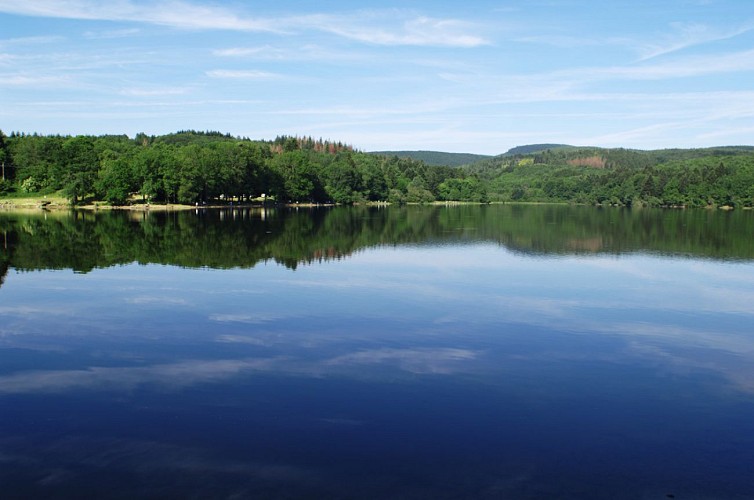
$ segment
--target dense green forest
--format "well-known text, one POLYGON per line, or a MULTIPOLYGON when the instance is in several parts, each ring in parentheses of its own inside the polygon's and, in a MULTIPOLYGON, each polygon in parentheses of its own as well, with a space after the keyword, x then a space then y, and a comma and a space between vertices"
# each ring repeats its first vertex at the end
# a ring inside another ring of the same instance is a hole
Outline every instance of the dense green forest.
POLYGON ((503 155, 465 167, 467 174, 479 179, 485 185, 491 201, 566 202, 586 204, 627 206, 702 207, 712 206, 749 207, 754 206, 754 147, 743 146, 699 149, 675 149, 650 151, 573 147, 560 147, 527 154, 503 155))
POLYGON ((279 137, 272 141, 254 141, 216 132, 185 131, 162 136, 138 135, 132 139, 126 136, 44 136, 13 133, 7 137, 0 133, 0 148, 4 170, 0 194, 47 194, 60 192, 75 204, 87 199, 104 200, 115 205, 125 204, 135 196, 153 202, 185 203, 245 201, 263 196, 278 202, 348 203, 374 201, 386 201, 398 203, 443 200, 487 201, 483 184, 465 171, 444 167, 431 167, 420 161, 362 153, 343 143, 296 137, 279 137))
POLYGON ((364 153, 342 143, 310 138, 283 136, 271 141, 254 141, 216 132, 185 131, 161 136, 47 136, 12 133, 6 137, 0 130, 0 195, 13 196, 61 193, 75 205, 84 200, 103 200, 117 206, 137 200, 176 203, 245 202, 263 196, 275 202, 352 203, 368 202, 421 203, 436 201, 563 202, 583 204, 630 206, 747 207, 754 206, 754 147, 747 146, 649 151, 579 147, 548 144, 517 147, 500 156, 486 158, 458 168, 430 165, 418 159, 364 153))

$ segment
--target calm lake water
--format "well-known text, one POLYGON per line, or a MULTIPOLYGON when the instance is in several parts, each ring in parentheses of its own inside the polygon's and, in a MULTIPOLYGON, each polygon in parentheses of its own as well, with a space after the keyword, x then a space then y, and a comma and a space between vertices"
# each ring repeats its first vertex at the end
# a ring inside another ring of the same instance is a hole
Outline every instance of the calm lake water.
POLYGON ((9 498, 382 498, 667 499, 754 498, 754 212, 628 210, 549 206, 462 206, 456 207, 213 210, 170 213, 0 214, 0 497, 9 498))

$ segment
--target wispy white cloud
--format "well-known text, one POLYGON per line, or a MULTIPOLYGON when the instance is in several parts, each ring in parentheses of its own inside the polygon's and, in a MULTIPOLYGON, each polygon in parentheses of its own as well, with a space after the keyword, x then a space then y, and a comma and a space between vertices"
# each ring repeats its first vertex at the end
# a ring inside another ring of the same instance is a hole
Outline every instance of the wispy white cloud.
MULTIPOLYGON (((513 98, 519 102, 532 101, 578 97, 579 98, 608 100, 620 96, 633 95, 634 99, 645 97, 650 94, 635 93, 631 94, 622 93, 618 94, 603 90, 592 92, 584 92, 585 88, 608 81, 620 80, 631 81, 671 80, 718 74, 754 72, 754 50, 681 57, 671 61, 607 66, 582 67, 575 69, 556 70, 548 72, 515 75, 487 78, 489 83, 494 83, 505 90, 501 94, 507 99, 513 98)), ((467 77, 473 82, 473 75, 467 77)), ((650 95, 658 95, 656 91, 650 95)), ((709 94, 705 92, 696 95, 709 94)))
POLYGON ((744 34, 754 29, 754 23, 730 29, 716 29, 699 23, 672 23, 671 31, 656 42, 639 45, 640 60, 646 60, 695 46, 728 39, 744 34))
POLYGON ((72 83, 71 78, 67 76, 30 75, 28 74, 0 74, 0 87, 4 86, 11 87, 58 87, 62 85, 68 86, 72 83))
POLYGON ((608 144, 633 144, 649 138, 673 130, 679 130, 690 127, 689 122, 673 121, 667 121, 662 123, 654 123, 649 125, 625 129, 615 132, 607 133, 586 138, 587 143, 599 145, 608 144))
POLYGON ((260 20, 241 16, 227 9, 217 6, 205 6, 177 0, 156 3, 140 4, 128 0, 110 1, 84 0, 39 0, 32 2, 18 2, 11 0, 0 0, 0 12, 20 15, 72 19, 136 22, 170 26, 178 28, 255 31, 277 31, 270 20, 260 20))
POLYGON ((20 15, 72 19, 114 21, 155 24, 187 29, 248 31, 274 32, 281 34, 295 30, 317 30, 365 43, 380 45, 401 45, 475 47, 489 43, 486 39, 474 33, 473 24, 455 19, 441 19, 418 15, 396 10, 380 13, 363 11, 345 15, 314 14, 305 16, 270 18, 250 17, 216 5, 206 6, 180 0, 175 0, 153 4, 140 4, 127 0, 108 2, 93 0, 40 0, 33 2, 19 2, 7 0, 0 0, 0 12, 20 15))
POLYGON ((286 52, 282 49, 270 46, 271 45, 263 45, 265 46, 249 47, 235 47, 223 49, 218 49, 213 51, 213 54, 220 57, 237 57, 256 56, 261 55, 273 58, 281 56, 286 52))
POLYGON ((599 38, 582 35, 560 35, 530 35, 513 38, 514 42, 542 44, 560 48, 570 49, 594 46, 603 46, 608 45, 627 46, 634 45, 630 39, 621 37, 615 37, 599 38))
POLYGON ((282 75, 275 73, 257 70, 219 70, 210 70, 205 73, 209 78, 226 79, 260 80, 266 80, 282 78, 282 75))
POLYGON ((0 47, 9 46, 28 46, 48 44, 58 43, 66 39, 61 36, 51 36, 35 36, 23 37, 0 40, 0 47))
POLYGON ((313 15, 299 18, 299 22, 303 25, 350 39, 374 45, 404 45, 458 47, 472 48, 491 43, 483 37, 472 33, 472 23, 451 19, 441 19, 422 16, 409 16, 400 12, 392 12, 388 14, 365 13, 355 16, 313 15), (385 18, 402 19, 398 25, 385 23, 385 18))
POLYGON ((190 92, 190 89, 186 87, 164 87, 160 88, 154 87, 156 88, 124 88, 119 93, 126 96, 144 97, 159 96, 184 95, 190 92))
POLYGON ((88 39, 105 39, 124 38, 138 34, 142 31, 137 28, 129 28, 125 29, 110 30, 100 31, 88 31, 83 34, 84 37, 88 39))
POLYGON ((716 141, 722 138, 739 137, 741 141, 750 142, 750 138, 754 135, 754 127, 727 126, 727 127, 712 131, 698 134, 698 138, 705 140, 714 140, 716 141))
POLYGON ((325 61, 329 63, 347 61, 357 63, 366 63, 373 64, 382 57, 375 54, 365 54, 355 50, 339 50, 315 44, 308 44, 292 47, 278 47, 267 44, 260 46, 250 46, 232 47, 213 50, 212 54, 217 57, 230 58, 239 58, 270 61, 303 61, 307 62, 318 61, 325 61))
POLYGON ((623 78, 638 80, 673 79, 727 73, 746 72, 754 70, 754 50, 748 50, 723 54, 715 54, 699 56, 691 56, 672 61, 648 65, 636 65, 604 68, 600 69, 596 68, 589 73, 591 77, 623 78))

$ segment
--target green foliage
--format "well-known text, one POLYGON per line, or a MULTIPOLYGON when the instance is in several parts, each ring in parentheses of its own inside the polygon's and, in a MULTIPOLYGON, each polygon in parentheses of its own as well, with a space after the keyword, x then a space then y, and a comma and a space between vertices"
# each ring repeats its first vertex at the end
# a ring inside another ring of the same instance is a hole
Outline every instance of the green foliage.
POLYGON ((12 192, 13 190, 13 185, 11 181, 9 180, 4 179, 0 179, 0 195, 6 195, 12 192))
POLYGON ((462 201, 486 203, 488 199, 486 186, 476 177, 464 178, 466 179, 450 178, 440 184, 440 199, 448 201, 462 201))
POLYGON ((112 205, 124 205, 128 199, 129 195, 133 191, 135 178, 131 171, 131 165, 125 157, 120 157, 108 150, 101 162, 101 166, 95 186, 99 197, 104 199, 112 205))
POLYGON ((754 206, 751 190, 754 179, 754 149, 746 147, 715 148, 695 150, 675 150, 641 151, 620 149, 576 148, 572 147, 541 151, 527 156, 498 157, 463 168, 467 172, 487 182, 489 199, 496 201, 559 202, 630 206, 682 206, 693 207, 716 206, 749 207, 754 206))
POLYGON ((271 142, 251 141, 216 132, 184 131, 164 136, 137 135, 133 140, 123 135, 91 136, 47 136, 16 134, 6 136, 0 132, 0 159, 5 165, 7 185, 2 188, 32 194, 62 191, 73 204, 90 197, 122 205, 138 194, 145 201, 195 204, 201 202, 246 201, 264 194, 279 202, 349 203, 386 200, 397 203, 427 203, 435 200, 480 202, 495 201, 554 202, 633 206, 711 206, 754 207, 754 148, 744 146, 702 149, 649 151, 572 147, 540 148, 551 145, 534 145, 458 168, 434 166, 415 159, 362 153, 343 143, 282 135, 271 142))
POLYGON ((431 167, 417 160, 382 157, 356 151, 340 142, 283 136, 271 142, 253 141, 215 132, 182 131, 164 136, 149 136, 140 133, 132 140, 125 136, 48 136, 13 134, 4 143, 7 157, 15 171, 14 184, 19 190, 29 193, 61 191, 74 203, 93 197, 115 205, 127 203, 137 194, 146 201, 192 204, 233 200, 245 201, 264 195, 281 202, 347 203, 388 200, 426 202, 439 198, 440 185, 449 178, 466 178, 466 173, 447 167, 431 167))

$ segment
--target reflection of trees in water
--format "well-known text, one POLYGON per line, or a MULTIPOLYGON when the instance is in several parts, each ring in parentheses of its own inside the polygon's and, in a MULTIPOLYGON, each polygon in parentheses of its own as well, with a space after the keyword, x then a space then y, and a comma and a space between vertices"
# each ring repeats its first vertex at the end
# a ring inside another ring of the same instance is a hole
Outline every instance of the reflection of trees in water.
POLYGON ((3 285, 10 266, 10 257, 13 244, 15 237, 15 233, 9 230, 2 225, 0 225, 0 287, 3 285))
POLYGON ((94 268, 134 262, 210 268, 250 267, 264 261, 275 261, 293 269, 303 263, 344 258, 361 249, 377 246, 440 244, 454 242, 496 242, 514 251, 530 254, 566 254, 621 253, 643 251, 728 259, 752 259, 754 255, 750 240, 754 223, 754 214, 747 212, 724 213, 701 210, 650 210, 598 209, 590 207, 505 205, 486 206, 463 205, 459 206, 365 207, 340 207, 325 209, 235 209, 145 213, 113 212, 80 212, 49 217, 7 214, 0 215, 0 223, 4 236, 3 262, 20 269, 71 269, 85 273, 94 268))

